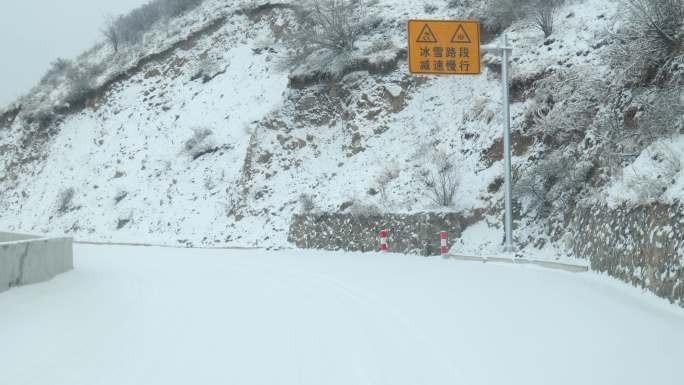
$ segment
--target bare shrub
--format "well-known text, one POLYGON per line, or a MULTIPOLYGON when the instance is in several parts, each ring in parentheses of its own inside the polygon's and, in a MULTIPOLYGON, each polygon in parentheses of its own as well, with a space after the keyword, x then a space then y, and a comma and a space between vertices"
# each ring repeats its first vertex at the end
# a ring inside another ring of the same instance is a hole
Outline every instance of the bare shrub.
POLYGON ((377 188, 381 194, 381 199, 386 202, 388 199, 388 193, 387 189, 390 183, 394 180, 399 177, 400 172, 397 167, 385 167, 374 179, 374 183, 377 188))
POLYGON ((57 198, 57 213, 63 214, 73 209, 73 199, 75 195, 75 188, 71 187, 60 191, 57 198))
POLYGON ((552 34, 558 3, 550 0, 539 2, 532 7, 530 11, 533 25, 538 29, 544 33, 545 38, 549 37, 552 34))
POLYGON ((439 206, 446 207, 450 207, 453 205, 455 196, 459 185, 459 179, 456 167, 452 156, 442 151, 435 151, 431 156, 431 164, 420 172, 419 177, 422 184, 425 188, 426 193, 433 203, 439 206))
POLYGON ((183 150, 194 160, 195 160, 204 155, 217 151, 218 147, 213 137, 213 131, 208 128, 193 128, 193 136, 184 143, 183 150))
POLYGON ((667 67, 668 62, 672 61, 681 51, 684 41, 684 0, 621 0, 622 9, 619 29, 612 34, 615 42, 611 50, 610 60, 613 66, 621 71, 628 82, 647 83, 659 77, 661 69, 667 67))
POLYGON ((104 27, 101 30, 101 32, 106 39, 108 43, 112 46, 114 53, 118 53, 120 40, 115 18, 111 15, 105 17, 104 27))

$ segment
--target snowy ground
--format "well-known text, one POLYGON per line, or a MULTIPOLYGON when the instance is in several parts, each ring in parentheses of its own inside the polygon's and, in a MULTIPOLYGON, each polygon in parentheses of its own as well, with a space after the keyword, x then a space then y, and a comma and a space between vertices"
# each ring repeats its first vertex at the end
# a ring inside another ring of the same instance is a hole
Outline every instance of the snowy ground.
POLYGON ((76 270, 45 284, 15 289, 0 295, 0 384, 96 385, 153 384, 526 384, 681 384, 681 358, 684 354, 684 313, 645 295, 594 275, 574 274, 513 266, 457 262, 398 255, 354 254, 295 251, 282 252, 195 250, 120 247, 76 246, 76 270))

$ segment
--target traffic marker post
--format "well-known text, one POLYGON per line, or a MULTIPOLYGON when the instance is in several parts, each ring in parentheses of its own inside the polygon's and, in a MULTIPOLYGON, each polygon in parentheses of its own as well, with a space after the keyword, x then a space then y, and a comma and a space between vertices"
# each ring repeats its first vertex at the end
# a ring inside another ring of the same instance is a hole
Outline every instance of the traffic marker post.
POLYGON ((380 252, 384 253, 388 252, 387 234, 387 230, 381 230, 379 234, 380 238, 380 244, 381 242, 380 248, 380 252))
POLYGON ((440 234, 440 251, 442 256, 446 255, 449 251, 447 241, 448 243, 448 232, 443 230, 440 234))

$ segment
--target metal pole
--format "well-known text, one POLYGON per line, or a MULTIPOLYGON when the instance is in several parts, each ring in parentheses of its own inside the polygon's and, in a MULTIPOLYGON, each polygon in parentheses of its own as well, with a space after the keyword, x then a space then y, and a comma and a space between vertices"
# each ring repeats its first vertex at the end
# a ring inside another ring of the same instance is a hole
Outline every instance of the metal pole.
POLYGON ((505 241, 504 252, 514 252, 512 232, 512 176, 511 153, 510 125, 509 94, 508 74, 509 54, 507 36, 504 32, 502 39, 503 40, 502 49, 502 88, 504 133, 503 131, 504 151, 504 158, 505 204, 505 241))

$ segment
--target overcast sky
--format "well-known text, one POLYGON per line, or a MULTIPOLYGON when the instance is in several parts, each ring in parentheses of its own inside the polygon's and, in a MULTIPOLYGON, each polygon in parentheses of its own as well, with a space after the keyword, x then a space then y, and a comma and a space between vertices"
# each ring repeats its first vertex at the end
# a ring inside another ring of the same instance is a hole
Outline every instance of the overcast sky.
POLYGON ((73 58, 101 39, 99 31, 103 23, 103 15, 124 13, 150 0, 3 0, 0 4, 0 64, 0 106, 4 106, 12 102, 17 97, 25 93, 36 84, 49 67, 50 63, 58 57, 73 58))

